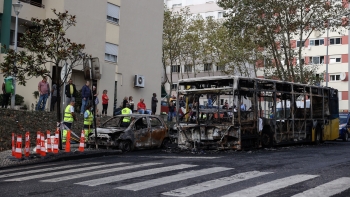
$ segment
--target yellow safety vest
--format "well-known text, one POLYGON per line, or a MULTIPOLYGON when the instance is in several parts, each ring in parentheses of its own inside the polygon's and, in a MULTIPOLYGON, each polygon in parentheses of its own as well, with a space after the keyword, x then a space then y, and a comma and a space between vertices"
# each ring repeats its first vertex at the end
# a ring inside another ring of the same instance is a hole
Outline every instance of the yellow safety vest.
POLYGON ((74 120, 72 115, 70 111, 70 109, 71 105, 68 105, 65 109, 64 118, 64 122, 73 123, 74 120))
POLYGON ((89 110, 85 110, 88 112, 88 117, 86 118, 84 118, 84 125, 92 125, 93 120, 93 116, 91 112, 89 110))
MULTIPOLYGON (((122 115, 130 114, 130 109, 126 107, 127 108, 122 109, 122 115)), ((123 122, 129 123, 130 121, 130 117, 124 117, 123 120, 123 122)))

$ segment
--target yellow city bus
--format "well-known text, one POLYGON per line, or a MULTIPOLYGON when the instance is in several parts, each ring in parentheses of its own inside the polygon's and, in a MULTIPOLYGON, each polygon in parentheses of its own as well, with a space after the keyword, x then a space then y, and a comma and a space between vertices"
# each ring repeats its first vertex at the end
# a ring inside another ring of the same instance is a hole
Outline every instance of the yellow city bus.
POLYGON ((249 148, 269 147, 277 145, 312 142, 317 144, 327 140, 336 140, 339 136, 339 115, 338 90, 333 88, 265 79, 234 76, 216 76, 210 77, 193 78, 178 80, 177 98, 183 97, 186 101, 186 106, 179 106, 178 100, 176 106, 179 113, 174 127, 178 134, 177 141, 180 147, 187 148, 197 148, 195 147, 239 150, 249 148))

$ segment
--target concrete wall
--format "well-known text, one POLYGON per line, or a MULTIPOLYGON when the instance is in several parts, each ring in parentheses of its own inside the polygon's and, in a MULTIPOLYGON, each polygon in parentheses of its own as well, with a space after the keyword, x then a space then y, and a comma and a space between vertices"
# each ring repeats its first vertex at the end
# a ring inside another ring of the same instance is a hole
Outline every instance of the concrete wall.
MULTIPOLYGON (((122 74, 116 76, 118 79, 117 96, 117 101, 119 106, 125 96, 133 96, 134 98, 135 105, 138 103, 140 98, 144 98, 147 108, 151 109, 151 101, 152 93, 156 93, 159 101, 160 99, 161 87, 162 65, 161 61, 162 55, 162 39, 163 7, 163 2, 158 0, 121 0, 120 25, 120 32, 118 64, 118 73, 122 74), (136 74, 145 75, 145 88, 133 88, 134 78, 136 74), (121 76, 122 78, 122 85, 121 82, 121 76)), ((157 115, 160 111, 160 102, 158 102, 157 115)))

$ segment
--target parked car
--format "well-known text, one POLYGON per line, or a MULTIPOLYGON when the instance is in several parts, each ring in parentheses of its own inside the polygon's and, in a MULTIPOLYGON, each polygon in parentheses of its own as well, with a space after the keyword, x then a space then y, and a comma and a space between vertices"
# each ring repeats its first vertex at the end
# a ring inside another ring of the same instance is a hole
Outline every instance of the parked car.
POLYGON ((350 124, 347 123, 349 123, 350 113, 339 113, 339 139, 342 139, 343 141, 347 141, 350 135, 348 128, 349 125, 350 127, 350 124))
MULTIPOLYGON (((127 115, 119 115, 109 119, 97 128, 97 145, 109 148, 116 148, 126 152, 136 149, 167 147, 170 142, 171 142, 169 138, 168 129, 162 118, 158 116, 145 114, 129 114, 127 115), (122 126, 122 121, 126 116, 131 118, 129 126, 125 127, 122 126)), ((95 145, 95 135, 94 133, 88 137, 87 145, 91 146, 95 145)))

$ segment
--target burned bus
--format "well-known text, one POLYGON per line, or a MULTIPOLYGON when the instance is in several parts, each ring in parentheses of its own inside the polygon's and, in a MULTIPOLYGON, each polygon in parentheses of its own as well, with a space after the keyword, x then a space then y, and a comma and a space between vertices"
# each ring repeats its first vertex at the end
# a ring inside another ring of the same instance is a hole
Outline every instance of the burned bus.
POLYGON ((227 149, 241 150, 250 148, 269 147, 277 145, 311 142, 317 144, 327 140, 333 140, 339 138, 339 115, 338 90, 332 88, 258 78, 251 78, 236 76, 217 76, 211 77, 194 78, 178 80, 177 98, 182 97, 186 104, 181 106, 178 99, 176 105, 179 114, 174 127, 177 131, 177 142, 181 148, 194 148, 199 147, 204 148, 227 149))

